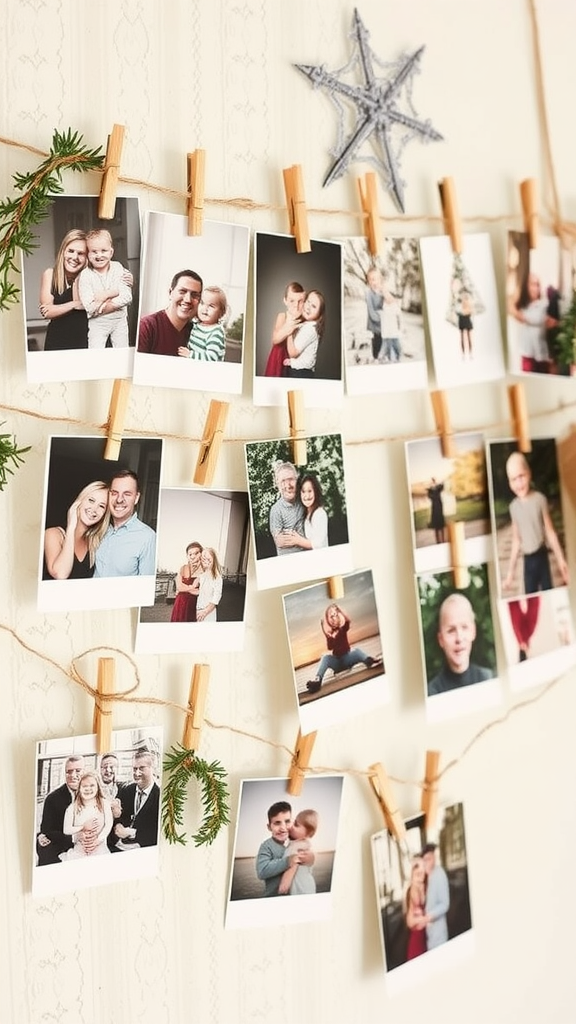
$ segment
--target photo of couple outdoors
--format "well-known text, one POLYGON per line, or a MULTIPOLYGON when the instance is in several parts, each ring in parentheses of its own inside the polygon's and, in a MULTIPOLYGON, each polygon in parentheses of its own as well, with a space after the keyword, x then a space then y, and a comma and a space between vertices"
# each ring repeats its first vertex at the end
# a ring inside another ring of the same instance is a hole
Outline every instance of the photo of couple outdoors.
POLYGON ((348 543, 348 533, 341 435, 325 435, 306 439, 306 464, 298 467, 293 464, 290 441, 272 441, 246 444, 246 452, 252 517, 257 560, 311 551, 348 543))
POLYGON ((439 813, 437 840, 427 838, 423 814, 406 822, 406 842, 401 844, 386 830, 372 836, 372 851, 381 934, 387 970, 392 970, 437 948, 472 929, 463 812, 463 805, 459 803, 443 808, 439 813))

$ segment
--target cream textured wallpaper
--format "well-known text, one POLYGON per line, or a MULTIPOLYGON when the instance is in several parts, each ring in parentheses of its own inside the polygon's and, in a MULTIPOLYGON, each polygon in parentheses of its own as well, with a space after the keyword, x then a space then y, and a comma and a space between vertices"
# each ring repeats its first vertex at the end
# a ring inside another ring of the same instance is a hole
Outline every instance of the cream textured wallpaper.
MULTIPOLYGON (((432 410, 427 392, 346 398, 341 408, 306 412, 309 433, 343 433, 353 564, 373 570, 391 697, 389 705, 318 732, 312 765, 346 773, 331 922, 226 932, 223 927, 234 833, 227 829, 209 849, 161 847, 159 877, 43 899, 30 896, 35 741, 91 731, 92 707, 84 692, 32 652, 39 651, 65 666, 79 653, 102 644, 132 653, 137 619, 135 610, 38 614, 36 584, 45 456, 49 434, 91 433, 106 420, 112 382, 27 384, 21 306, 0 314, 0 420, 32 451, 0 497, 1 625, 16 631, 30 650, 1 630, 2 706, 0 717, 0 1019, 7 1024, 257 1024, 353 1024, 437 1022, 444 1024, 565 1024, 573 1018, 574 853, 576 842, 574 714, 576 675, 573 669, 543 696, 485 732, 465 757, 460 756, 473 736, 516 704, 503 672, 503 706, 433 726, 425 722, 403 441, 433 432, 432 410), (404 783, 395 789, 402 813, 418 811, 425 752, 439 748, 443 765, 457 761, 442 781, 441 797, 465 802, 475 954, 454 972, 439 973, 400 997, 388 996, 382 967, 369 838, 383 824, 364 772, 376 760, 404 783)), ((302 163, 313 238, 359 234, 356 174, 369 168, 361 163, 325 191, 321 186, 336 133, 332 106, 291 67, 295 62, 339 67, 347 62, 353 5, 337 0, 97 0, 6 0, 0 25, 0 188, 7 196, 15 171, 28 171, 39 158, 5 140, 47 151, 54 128, 78 128, 90 145, 103 145, 114 121, 127 125, 122 174, 150 184, 121 187, 147 210, 182 213, 186 152, 200 145, 207 151, 206 194, 211 200, 251 199, 255 208, 208 202, 206 215, 268 231, 286 231, 281 168, 302 163)), ((505 229, 521 227, 518 182, 529 175, 547 181, 528 0, 364 0, 360 11, 382 60, 427 45, 413 91, 416 109, 444 134, 445 143, 408 144, 401 165, 406 184, 406 220, 398 219, 390 199, 380 189, 380 208, 389 233, 440 234, 437 179, 454 175, 466 229, 490 232, 503 310, 505 229)), ((207 716, 219 729, 205 727, 199 753, 228 767, 235 821, 240 779, 286 775, 298 727, 280 590, 256 591, 253 561, 249 562, 246 641, 242 654, 206 654, 211 671, 207 716)), ((575 5, 569 0, 538 0, 537 8, 552 153, 562 217, 576 219, 573 141, 575 5)), ((211 395, 133 387, 127 425, 138 432, 177 435, 165 443, 164 484, 183 487, 191 482, 200 437, 211 395)), ((233 400, 214 487, 246 489, 243 442, 287 434, 287 409, 252 407, 252 355, 248 339, 243 394, 233 400)), ((509 434, 505 382, 451 389, 449 399, 454 429, 485 429, 492 438, 509 434)), ((574 381, 528 379, 526 391, 533 433, 562 436, 573 420, 574 381)), ((140 656, 141 694, 185 702, 195 656, 140 656)), ((168 744, 181 739, 181 715, 144 704, 115 708, 114 727, 162 723, 168 744)), ((68 177, 66 191, 94 194, 99 176, 68 177)), ((568 555, 574 576, 574 510, 566 504, 568 555)), ((191 800, 185 823, 193 829, 198 818, 191 800)), ((128 685, 130 673, 119 663, 120 685, 128 685)))

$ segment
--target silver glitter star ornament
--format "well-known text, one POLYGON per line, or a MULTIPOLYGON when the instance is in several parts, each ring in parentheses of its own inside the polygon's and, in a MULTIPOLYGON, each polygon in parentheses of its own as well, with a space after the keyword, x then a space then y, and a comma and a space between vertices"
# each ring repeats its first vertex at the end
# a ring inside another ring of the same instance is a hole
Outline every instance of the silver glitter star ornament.
POLYGON ((294 65, 317 87, 325 89, 338 111, 338 138, 336 146, 331 152, 335 159, 323 182, 324 187, 344 174, 353 160, 362 159, 376 166, 380 172, 399 209, 404 212, 404 182, 400 175, 400 158, 405 145, 415 137, 424 142, 441 141, 443 137, 432 126, 430 120, 420 121, 413 106, 411 96, 413 75, 419 71, 419 63, 425 47, 392 63, 384 63, 378 59, 368 45, 369 33, 355 8, 351 36, 354 43, 352 56, 346 65, 332 72, 327 71, 324 66, 294 65), (352 132, 344 136, 345 111, 340 97, 344 98, 352 105, 354 121, 352 132), (344 77, 359 66, 364 80, 363 85, 351 85, 344 77), (359 151, 369 138, 377 155, 360 156, 359 151), (374 70, 375 65, 384 70, 385 74, 379 77, 374 70))

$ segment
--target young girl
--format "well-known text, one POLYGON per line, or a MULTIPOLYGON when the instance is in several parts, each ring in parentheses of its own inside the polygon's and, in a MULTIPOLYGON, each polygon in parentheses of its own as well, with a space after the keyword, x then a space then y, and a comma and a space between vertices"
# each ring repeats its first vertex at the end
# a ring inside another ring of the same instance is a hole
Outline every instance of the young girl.
POLYGON ((315 693, 320 690, 325 672, 330 668, 334 674, 351 668, 355 665, 363 662, 369 669, 382 662, 382 658, 374 658, 366 654, 359 648, 351 649, 348 637, 348 633, 351 622, 350 617, 336 604, 331 604, 327 608, 321 621, 321 626, 329 653, 324 654, 318 666, 315 677, 307 682, 307 690, 311 693, 315 693))
POLYGON ((286 287, 283 299, 285 310, 277 314, 271 338, 272 344, 267 360, 264 375, 270 377, 287 376, 287 369, 283 363, 288 357, 287 340, 293 338, 295 332, 302 323, 302 311, 305 295, 305 291, 302 285, 295 281, 291 281, 286 287))
POLYGON ((223 583, 222 572, 216 552, 211 548, 204 548, 201 557, 201 566, 203 571, 199 578, 199 586, 196 613, 196 622, 217 621, 216 608, 221 599, 223 583))
POLYGON ((225 356, 226 340, 225 330, 222 322, 228 308, 226 296, 223 290, 217 286, 208 286, 203 289, 197 313, 197 319, 193 324, 187 346, 180 346, 177 355, 198 360, 211 361, 223 361, 225 356))
POLYGON ((425 904, 426 900, 426 874, 422 857, 415 856, 412 863, 410 882, 405 895, 404 907, 406 924, 409 931, 407 950, 407 960, 413 959, 426 952, 425 904))
POLYGON ((283 361, 289 377, 308 378, 314 377, 318 348, 324 331, 325 315, 325 299, 321 292, 312 290, 307 293, 302 310, 303 323, 292 337, 287 339, 288 358, 283 361))
POLYGON ((295 895, 316 893, 316 885, 312 870, 312 865, 298 864, 297 855, 301 850, 311 850, 310 839, 315 835, 318 825, 318 813, 311 809, 305 809, 297 814, 289 829, 290 841, 285 851, 285 856, 290 858, 291 865, 283 874, 278 888, 279 895, 287 894, 295 895))
POLYGON ((285 531, 285 536, 294 545, 306 550, 323 548, 328 546, 328 517, 323 504, 323 494, 318 480, 314 474, 306 473, 300 477, 297 487, 301 503, 305 510, 304 529, 304 536, 294 531, 285 531))
POLYGON ((63 834, 77 837, 72 848, 60 858, 67 860, 110 853, 106 840, 114 822, 109 801, 103 795, 99 778, 95 771, 87 770, 81 775, 76 796, 66 809, 63 824, 63 834))

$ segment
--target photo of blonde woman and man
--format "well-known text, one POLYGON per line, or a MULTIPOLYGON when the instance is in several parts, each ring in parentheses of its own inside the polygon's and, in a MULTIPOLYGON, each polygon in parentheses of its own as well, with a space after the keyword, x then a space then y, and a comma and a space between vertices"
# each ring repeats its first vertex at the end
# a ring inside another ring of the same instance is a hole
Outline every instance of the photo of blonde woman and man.
POLYGON ((342 240, 344 275, 344 319, 347 390, 349 394, 385 392, 424 389, 428 384, 423 315, 423 290, 417 239, 402 237, 385 237, 377 258, 370 253, 365 238, 346 238, 342 240))
POLYGON ((390 698, 389 684, 386 676, 372 571, 366 569, 342 577, 343 596, 336 601, 330 599, 328 584, 324 582, 283 595, 284 612, 302 734, 306 734, 324 726, 343 721, 387 703, 390 698))
POLYGON ((376 903, 386 974, 386 983, 389 991, 400 991, 439 969, 456 963, 473 953, 473 938, 463 806, 458 802, 439 809, 436 821, 427 828, 423 814, 405 820, 406 838, 401 843, 385 829, 371 837, 372 857, 376 890, 376 903))
POLYGON ((47 455, 44 503, 44 530, 41 542, 38 593, 38 608, 50 611, 129 607, 153 602, 162 440, 131 437, 122 441, 118 462, 103 459, 103 438, 50 437, 47 455))
POLYGON ((158 557, 153 606, 140 608, 135 648, 138 653, 185 653, 198 650, 241 650, 243 645, 247 571, 249 548, 249 525, 248 496, 245 492, 166 487, 161 489, 161 510, 158 534, 158 557))
POLYGON ((352 564, 348 530, 342 439, 339 434, 309 437, 302 440, 305 450, 305 460, 301 466, 294 465, 292 443, 285 439, 246 443, 245 447, 252 527, 255 547, 257 584, 260 590, 351 570, 352 564))
POLYGON ((156 874, 158 869, 158 852, 162 747, 162 732, 157 726, 112 733, 110 750, 99 755, 96 751, 96 735, 39 741, 37 745, 36 762, 35 847, 33 861, 33 895, 46 895, 156 874))
POLYGON ((342 312, 342 264, 341 249, 339 243, 314 241, 310 252, 297 254, 293 237, 256 232, 255 237, 255 359, 254 402, 258 405, 285 404, 288 391, 297 388, 305 393, 307 406, 330 406, 339 404, 343 396, 341 338, 342 312))
POLYGON ((452 557, 449 542, 449 523, 463 523, 465 542, 464 548, 466 561, 471 564, 485 561, 491 553, 491 530, 484 436, 480 433, 464 433, 452 435, 453 454, 449 457, 443 455, 441 439, 429 438, 406 443, 406 463, 411 505, 415 572, 421 572, 450 567, 452 557))
POLYGON ((47 218, 34 228, 35 248, 23 258, 23 290, 27 340, 27 367, 29 381, 77 380, 132 376, 137 317, 141 242, 138 199, 118 198, 114 220, 98 219, 98 197, 59 196, 51 200, 47 218))
POLYGON ((574 282, 573 253, 568 249, 561 249, 559 237, 553 236, 541 236, 537 249, 530 249, 528 234, 520 232, 509 232, 508 239, 506 293, 507 332, 509 355, 509 369, 512 374, 543 374, 570 375, 574 360, 573 331, 562 332, 563 321, 572 301, 574 282))
POLYGON ((502 379, 505 374, 504 358, 499 305, 490 236, 486 233, 463 235, 463 253, 454 253, 448 236, 428 237, 420 239, 420 249, 428 324, 437 386, 442 388, 502 379))
POLYGON ((226 927, 233 928, 292 923, 307 920, 325 920, 331 915, 331 893, 341 800, 343 776, 331 775, 305 778, 301 792, 297 797, 287 794, 287 779, 243 780, 241 789, 226 921, 226 927), (295 897, 299 899, 270 899, 270 897, 295 897))
POLYGON ((186 217, 150 212, 147 217, 142 272, 142 293, 137 345, 134 364, 134 382, 138 384, 237 393, 241 392, 247 286, 249 228, 206 220, 201 236, 188 236, 186 217))

